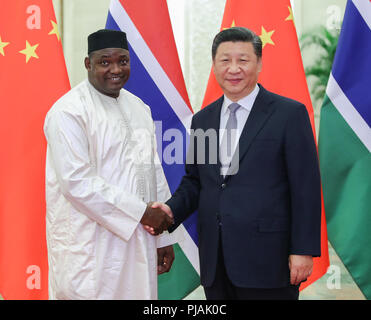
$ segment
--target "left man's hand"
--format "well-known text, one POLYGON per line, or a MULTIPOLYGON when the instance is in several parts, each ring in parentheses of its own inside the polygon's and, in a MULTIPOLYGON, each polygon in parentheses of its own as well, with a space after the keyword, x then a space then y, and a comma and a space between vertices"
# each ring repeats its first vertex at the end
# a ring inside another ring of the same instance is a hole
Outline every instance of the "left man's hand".
POLYGON ((304 281, 311 275, 313 267, 313 260, 312 256, 306 255, 290 255, 289 257, 290 279, 290 283, 293 285, 298 285, 303 281, 304 281))
MULTIPOLYGON (((150 204, 151 208, 156 209, 160 209, 164 212, 172 219, 172 223, 174 222, 173 218, 174 220, 173 214, 170 207, 164 203, 158 202, 151 202, 150 204)), ((158 232, 156 233, 155 229, 152 227, 148 225, 144 225, 144 229, 149 233, 152 235, 158 235, 158 232)))
POLYGON ((160 248, 157 249, 158 264, 157 262, 158 268, 158 274, 161 274, 169 271, 170 270, 175 257, 173 247, 172 245, 160 248))
POLYGON ((140 221, 141 225, 142 224, 151 230, 151 232, 147 230, 147 232, 149 232, 154 235, 156 235, 160 234, 165 230, 167 230, 170 225, 173 224, 173 218, 168 215, 169 214, 165 212, 159 208, 155 207, 152 207, 153 202, 147 203, 147 207, 140 221))

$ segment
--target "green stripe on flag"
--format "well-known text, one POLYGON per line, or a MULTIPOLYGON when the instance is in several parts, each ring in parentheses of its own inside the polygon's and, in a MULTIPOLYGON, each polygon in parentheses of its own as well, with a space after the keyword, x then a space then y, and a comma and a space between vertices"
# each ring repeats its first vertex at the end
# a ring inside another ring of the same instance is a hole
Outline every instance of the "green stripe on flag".
POLYGON ((319 155, 327 225, 329 239, 332 245, 357 284, 367 299, 371 299, 371 252, 370 248, 371 238, 371 154, 344 119, 326 95, 321 112, 319 139, 319 155))
POLYGON ((200 280, 199 276, 197 272, 193 267, 178 244, 173 245, 175 255, 175 259, 171 269, 169 273, 163 274, 158 277, 158 300, 177 300, 182 299, 200 285, 200 280))

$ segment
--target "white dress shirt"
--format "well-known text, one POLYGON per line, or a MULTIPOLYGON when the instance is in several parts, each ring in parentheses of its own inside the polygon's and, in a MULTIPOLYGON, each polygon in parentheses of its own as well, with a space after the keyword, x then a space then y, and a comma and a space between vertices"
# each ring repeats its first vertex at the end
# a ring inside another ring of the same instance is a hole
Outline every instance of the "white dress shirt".
MULTIPOLYGON (((235 144, 232 150, 235 150, 241 134, 243 129, 251 110, 256 98, 259 91, 258 85, 256 85, 252 92, 248 95, 237 101, 237 102, 241 107, 237 109, 236 113, 237 123, 237 135, 235 140, 235 144)), ((230 113, 228 106, 233 103, 225 94, 220 116, 219 145, 220 146, 222 139, 230 113)))

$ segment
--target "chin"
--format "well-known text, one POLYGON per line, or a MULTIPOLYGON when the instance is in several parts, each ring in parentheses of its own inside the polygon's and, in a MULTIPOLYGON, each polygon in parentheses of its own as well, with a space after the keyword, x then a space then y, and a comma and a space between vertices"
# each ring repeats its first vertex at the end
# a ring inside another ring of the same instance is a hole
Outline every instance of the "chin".
POLYGON ((112 86, 109 88, 107 88, 107 91, 113 92, 117 92, 118 93, 122 88, 124 84, 125 83, 120 83, 122 84, 119 84, 112 86))
POLYGON ((230 90, 228 91, 229 95, 238 96, 243 95, 243 91, 239 90, 230 90))
POLYGON ((114 98, 118 97, 120 92, 121 88, 117 89, 111 89, 113 88, 106 90, 105 89, 104 94, 109 96, 112 97, 116 97, 114 98))

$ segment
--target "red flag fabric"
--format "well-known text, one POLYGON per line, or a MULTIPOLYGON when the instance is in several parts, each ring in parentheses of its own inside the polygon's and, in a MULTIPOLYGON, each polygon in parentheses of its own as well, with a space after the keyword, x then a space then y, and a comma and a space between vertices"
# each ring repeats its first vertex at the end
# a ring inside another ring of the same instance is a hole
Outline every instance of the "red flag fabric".
MULTIPOLYGON (((289 0, 279 0, 275 1, 267 0, 252 1, 238 0, 227 0, 222 23, 221 30, 235 26, 239 26, 246 27, 254 31, 262 40, 263 44, 262 71, 259 77, 259 81, 266 89, 301 102, 306 105, 309 115, 313 131, 314 137, 316 137, 315 132, 313 109, 307 85, 297 36, 294 23, 292 9, 289 0)), ((314 258, 314 265, 313 272, 306 282, 302 283, 300 289, 303 289, 321 277, 327 270, 329 263, 327 232, 324 208, 322 199, 321 244, 321 249, 322 255, 318 258, 314 258)), ((211 72, 202 107, 206 106, 220 97, 223 93, 215 79, 213 72, 211 72)))
POLYGON ((46 143, 43 132, 43 124, 46 113, 55 101, 68 90, 70 86, 63 55, 62 47, 52 3, 50 0, 25 0, 21 1, 7 1, 3 3, 0 12, 0 132, 0 146, 1 152, 0 171, 0 293, 4 299, 48 299, 48 270, 45 229, 45 161, 46 143))

